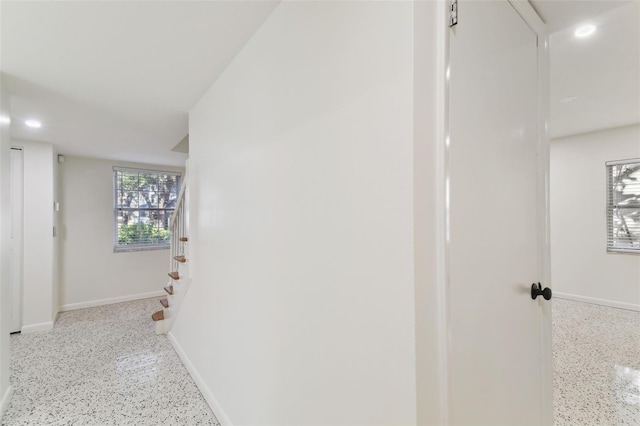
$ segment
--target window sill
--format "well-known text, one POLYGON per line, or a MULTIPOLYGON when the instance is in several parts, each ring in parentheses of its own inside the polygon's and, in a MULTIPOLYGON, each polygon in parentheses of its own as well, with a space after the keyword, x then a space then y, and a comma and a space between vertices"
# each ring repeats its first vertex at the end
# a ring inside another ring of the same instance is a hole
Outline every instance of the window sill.
POLYGON ((625 249, 619 248, 621 249, 607 249, 607 253, 610 254, 629 254, 640 255, 640 249, 625 249))
POLYGON ((144 251, 167 250, 171 249, 169 245, 148 245, 144 246, 128 246, 114 247, 113 252, 116 253, 131 252, 144 251))

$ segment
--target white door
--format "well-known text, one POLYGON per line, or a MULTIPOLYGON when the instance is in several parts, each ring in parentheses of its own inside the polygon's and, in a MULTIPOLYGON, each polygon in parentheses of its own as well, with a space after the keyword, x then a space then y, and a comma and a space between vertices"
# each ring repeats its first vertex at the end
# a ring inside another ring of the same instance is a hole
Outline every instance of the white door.
POLYGON ((550 407, 544 403, 550 396, 550 319, 549 300, 531 298, 531 284, 543 280, 540 243, 545 231, 539 224, 540 205, 538 192, 543 184, 539 168, 538 153, 539 94, 537 37, 509 2, 460 0, 458 6, 458 24, 450 30, 449 227, 449 418, 452 425, 538 425, 550 422, 550 407))
POLYGON ((11 212, 10 250, 11 264, 10 293, 11 306, 9 323, 10 325, 10 332, 17 332, 21 330, 22 300, 22 262, 23 252, 22 248, 23 222, 23 150, 12 148, 11 153, 11 171, 10 190, 11 212))

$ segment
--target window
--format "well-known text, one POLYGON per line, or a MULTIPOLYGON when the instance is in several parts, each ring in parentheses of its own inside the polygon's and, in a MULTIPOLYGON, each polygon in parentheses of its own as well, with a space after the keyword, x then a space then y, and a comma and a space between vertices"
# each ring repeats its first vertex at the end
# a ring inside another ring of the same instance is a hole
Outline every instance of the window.
POLYGON ((629 252, 640 253, 640 159, 606 162, 607 178, 607 252, 629 252))
POLYGON ((169 226, 170 217, 175 207, 180 184, 180 174, 172 172, 120 168, 114 166, 114 247, 114 251, 148 250, 168 248, 170 243, 169 226))

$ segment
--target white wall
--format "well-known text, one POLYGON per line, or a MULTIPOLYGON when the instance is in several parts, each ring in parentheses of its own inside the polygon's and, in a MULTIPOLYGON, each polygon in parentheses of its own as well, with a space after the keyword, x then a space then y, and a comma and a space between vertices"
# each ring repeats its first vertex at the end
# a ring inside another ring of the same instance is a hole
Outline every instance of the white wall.
POLYGON ((416 366, 417 423, 421 425, 445 425, 448 412, 446 404, 446 385, 447 373, 446 354, 440 344, 446 345, 447 336, 443 332, 447 327, 438 328, 439 324, 444 324, 446 300, 443 287, 437 284, 443 282, 444 263, 441 258, 445 225, 444 207, 445 197, 442 167, 445 163, 444 141, 445 127, 444 117, 445 105, 444 88, 440 83, 445 81, 445 51, 442 36, 448 32, 447 21, 443 19, 447 6, 445 2, 417 1, 414 5, 413 27, 414 33, 413 43, 414 83, 413 89, 414 105, 414 145, 413 154, 414 194, 414 239, 416 366))
POLYGON ((60 304, 62 310, 79 308, 161 294, 168 281, 169 250, 157 250, 113 253, 114 206, 113 166, 175 171, 184 172, 182 168, 131 163, 71 156, 65 156, 65 162, 59 165, 60 177, 60 279, 60 304))
POLYGON ((278 7, 190 114, 191 196, 192 283, 172 333, 197 374, 224 424, 414 424, 416 420, 413 247, 413 97, 412 4, 408 2, 283 2, 278 7))
MULTIPOLYGON (((59 298, 60 250, 59 225, 59 212, 52 208, 52 225, 55 229, 53 242, 52 263, 53 267, 52 276, 52 317, 55 322, 59 311, 59 298)), ((54 203, 59 202, 60 192, 59 165, 57 159, 58 155, 54 146, 51 157, 52 166, 53 180, 52 184, 53 188, 52 196, 54 203)))
MULTIPOLYGON (((10 178, 10 142, 9 125, 3 119, 10 117, 9 104, 9 98, 2 83, 2 77, 0 73, 0 118, 0 155, 0 419, 10 400, 9 345, 9 322, 10 300, 9 296, 10 282, 9 234, 10 230, 10 188, 9 184, 10 178)), ((0 11, 2 6, 0 1, 0 11)))
POLYGON ((572 295, 588 301, 640 309, 640 256, 631 254, 614 254, 606 252, 606 184, 605 161, 640 157, 640 126, 635 125, 552 140, 551 146, 551 242, 553 291, 559 296, 572 295))
POLYGON ((53 276, 54 270, 53 203, 54 171, 52 163, 53 148, 51 144, 27 141, 13 141, 13 146, 23 148, 24 201, 23 238, 23 294, 22 327, 23 332, 35 331, 52 328, 55 317, 55 312, 53 308, 54 280, 53 276))

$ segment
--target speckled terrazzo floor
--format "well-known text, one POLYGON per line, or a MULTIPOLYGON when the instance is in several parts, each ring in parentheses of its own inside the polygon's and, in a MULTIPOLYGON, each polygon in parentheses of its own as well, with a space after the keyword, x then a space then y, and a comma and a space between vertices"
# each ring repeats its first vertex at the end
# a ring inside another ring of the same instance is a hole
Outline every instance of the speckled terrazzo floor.
POLYGON ((10 405, 2 420, 3 425, 215 425, 217 421, 198 389, 165 336, 156 336, 150 314, 159 309, 158 299, 142 300, 61 313, 53 331, 11 336, 11 379, 14 391, 10 405))
POLYGON ((556 426, 597 425, 640 425, 640 312, 630 311, 571 301, 555 298, 553 304, 554 403, 554 422, 556 426))

